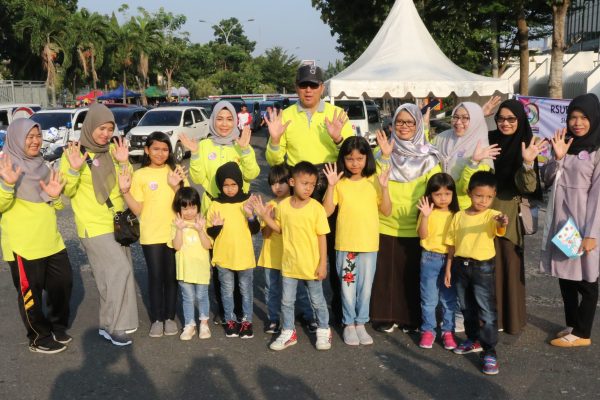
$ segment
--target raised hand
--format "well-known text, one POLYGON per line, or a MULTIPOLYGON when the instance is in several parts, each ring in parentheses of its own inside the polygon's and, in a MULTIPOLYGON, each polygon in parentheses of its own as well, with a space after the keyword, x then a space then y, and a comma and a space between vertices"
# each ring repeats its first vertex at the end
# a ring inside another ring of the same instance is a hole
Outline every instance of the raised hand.
POLYGON ((188 136, 183 133, 179 133, 179 139, 183 146, 193 153, 196 153, 198 150, 198 142, 189 138, 188 136))
POLYGON ((491 116, 493 114, 493 110, 499 105, 501 101, 501 97, 499 96, 492 96, 482 107, 483 113, 485 117, 491 116))
POLYGON ((245 203, 244 202, 243 208, 245 213, 248 218, 252 218, 254 215, 254 208, 253 204, 255 196, 253 193, 245 203))
POLYGON ((418 202, 417 207, 421 212, 421 214, 425 217, 427 217, 431 214, 435 207, 433 202, 430 202, 428 196, 424 196, 420 198, 418 202))
POLYGON ((326 163, 324 169, 324 175, 326 176, 329 186, 335 186, 339 181, 344 174, 344 172, 343 171, 339 173, 337 171, 337 167, 336 163, 326 163))
POLYGON ((14 171, 12 163, 8 154, 4 153, 0 159, 0 176, 5 183, 9 185, 14 185, 19 178, 22 172, 21 167, 17 167, 14 171))
POLYGON ((381 187, 383 188, 387 188, 389 183, 389 177, 391 172, 391 168, 387 167, 388 168, 384 168, 378 176, 378 180, 381 187))
POLYGON ((505 214, 499 214, 494 217, 494 218, 497 222, 500 227, 504 227, 508 225, 509 219, 507 215, 505 214))
POLYGON ((194 227, 199 233, 203 231, 205 231, 204 230, 206 226, 206 219, 200 214, 198 214, 195 219, 194 223, 194 227))
POLYGON ((224 225, 224 219, 223 219, 218 211, 217 211, 213 213, 211 220, 212 226, 220 226, 224 225))
POLYGON ((181 214, 182 213, 177 213, 174 221, 175 225, 176 226, 178 230, 183 230, 186 226, 185 220, 183 218, 181 214))
POLYGON ((548 144, 546 140, 541 138, 538 138, 534 136, 531 140, 528 146, 523 142, 521 144, 521 150, 523 161, 528 164, 533 163, 539 154, 547 149, 548 144))
POLYGON ((119 162, 120 164, 124 164, 128 163, 129 151, 129 147, 126 139, 121 138, 117 136, 115 146, 111 151, 111 153, 115 160, 119 162))
POLYGON ((326 116, 324 121, 329 135, 335 143, 339 143, 343 138, 341 132, 344 126, 348 122, 348 117, 344 111, 340 111, 339 114, 337 108, 334 112, 333 119, 330 121, 326 116))
POLYGON ((122 167, 119 173, 118 180, 120 191, 123 193, 128 193, 131 187, 132 179, 131 173, 127 167, 122 167))
POLYGON ((54 199, 59 197, 63 189, 66 184, 66 181, 62 179, 60 172, 53 170, 55 169, 50 169, 50 175, 49 180, 47 184, 42 180, 40 180, 40 186, 45 193, 50 197, 54 199))
POLYGON ((236 142, 240 147, 243 151, 249 147, 251 135, 251 130, 249 126, 250 125, 245 125, 242 130, 240 137, 236 139, 236 142))
POLYGON ((485 159, 495 160, 500 153, 502 149, 495 144, 482 148, 478 140, 475 151, 471 157, 472 160, 477 163, 485 159))
POLYGON ((257 195, 253 197, 251 196, 248 201, 249 202, 250 202, 252 206, 255 213, 260 216, 264 218, 264 215, 269 211, 268 207, 264 204, 260 195, 257 195))
POLYGON ((551 140, 551 142, 554 152, 555 158, 557 161, 562 159, 566 154, 572 143, 574 138, 570 138, 566 143, 565 141, 567 130, 566 128, 562 128, 557 130, 551 140))
POLYGON ((269 113, 269 118, 264 118, 265 123, 267 124, 270 137, 272 145, 278 145, 280 140, 287 128, 291 121, 287 121, 284 125, 282 119, 282 114, 281 110, 270 110, 269 113))
POLYGON ((70 165, 70 168, 75 171, 79 171, 87 159, 88 154, 87 150, 82 156, 81 151, 81 147, 79 142, 69 142, 66 151, 67 155, 67 159, 70 165))
POLYGON ((379 128, 376 132, 376 140, 379 147, 383 156, 387 158, 390 156, 393 150, 393 144, 388 139, 384 131, 380 129, 379 128))
POLYGON ((175 190, 177 190, 181 182, 185 179, 186 175, 186 171, 185 170, 181 165, 177 165, 174 171, 170 171, 168 174, 167 178, 169 186, 175 190))

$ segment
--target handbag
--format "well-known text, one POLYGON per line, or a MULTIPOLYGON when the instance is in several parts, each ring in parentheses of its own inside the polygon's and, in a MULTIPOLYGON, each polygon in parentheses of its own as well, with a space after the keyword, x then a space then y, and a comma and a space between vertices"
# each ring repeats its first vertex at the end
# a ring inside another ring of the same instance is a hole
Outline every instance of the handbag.
POLYGON ((533 205, 529 199, 525 197, 520 197, 519 206, 519 216, 521 220, 524 235, 532 235, 536 233, 538 228, 538 220, 539 210, 537 206, 533 205))

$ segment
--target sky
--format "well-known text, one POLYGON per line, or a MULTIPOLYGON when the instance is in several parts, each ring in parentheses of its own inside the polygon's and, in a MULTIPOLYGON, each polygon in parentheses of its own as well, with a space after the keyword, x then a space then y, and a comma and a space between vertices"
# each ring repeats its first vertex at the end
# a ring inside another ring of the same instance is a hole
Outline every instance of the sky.
POLYGON ((279 46, 299 59, 317 60, 318 66, 327 67, 328 63, 344 57, 336 49, 336 39, 331 36, 329 26, 322 22, 319 11, 313 8, 310 0, 198 0, 194 1, 178 0, 165 1, 151 0, 134 0, 130 1, 120 0, 78 0, 79 7, 109 15, 114 11, 119 16, 118 9, 123 2, 128 4, 131 15, 137 14, 137 7, 143 7, 150 12, 155 12, 161 7, 175 14, 184 14, 188 19, 182 30, 189 32, 191 41, 197 43, 206 43, 214 38, 212 25, 220 20, 235 17, 242 22, 246 36, 251 40, 256 41, 256 49, 253 55, 258 56, 270 47, 279 46), (197 22, 201 19, 212 23, 197 22), (247 19, 255 19, 248 23, 247 19))

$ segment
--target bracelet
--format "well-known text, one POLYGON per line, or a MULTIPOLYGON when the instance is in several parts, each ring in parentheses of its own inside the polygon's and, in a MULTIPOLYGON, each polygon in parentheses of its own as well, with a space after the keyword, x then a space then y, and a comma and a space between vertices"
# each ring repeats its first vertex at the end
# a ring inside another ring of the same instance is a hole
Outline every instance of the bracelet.
POLYGON ((125 194, 129 193, 129 189, 126 191, 122 191, 120 188, 119 192, 120 190, 120 193, 124 195, 125 194))
POLYGON ((338 146, 343 143, 344 138, 341 134, 340 136, 340 139, 337 141, 334 140, 334 144, 337 146, 338 146))
POLYGON ((481 161, 476 161, 472 159, 470 159, 470 163, 471 167, 476 168, 479 166, 480 162, 481 161))

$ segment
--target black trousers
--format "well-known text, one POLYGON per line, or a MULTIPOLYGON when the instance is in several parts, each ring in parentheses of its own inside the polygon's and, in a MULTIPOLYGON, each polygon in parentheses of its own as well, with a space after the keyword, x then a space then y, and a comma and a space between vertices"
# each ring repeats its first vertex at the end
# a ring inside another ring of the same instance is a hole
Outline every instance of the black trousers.
POLYGON ((15 260, 9 262, 13 282, 18 294, 17 298, 20 314, 26 329, 31 344, 42 344, 51 337, 52 332, 65 332, 68 327, 70 308, 69 304, 72 290, 72 272, 66 249, 47 257, 33 260, 28 260, 14 253, 15 260), (44 316, 42 298, 43 291, 47 292, 47 301, 48 315, 44 316))
POLYGON ((598 286, 598 279, 594 282, 580 281, 575 281, 563 279, 559 279, 559 284, 564 304, 565 317, 567 326, 573 327, 572 334, 582 338, 590 339, 597 304, 599 291, 598 286), (581 300, 578 299, 581 294, 581 300))
POLYGON ((149 301, 149 315, 151 322, 158 321, 164 321, 167 319, 175 319, 177 294, 178 287, 176 277, 176 273, 175 250, 164 244, 159 244, 141 245, 146 262, 148 271, 149 301))

